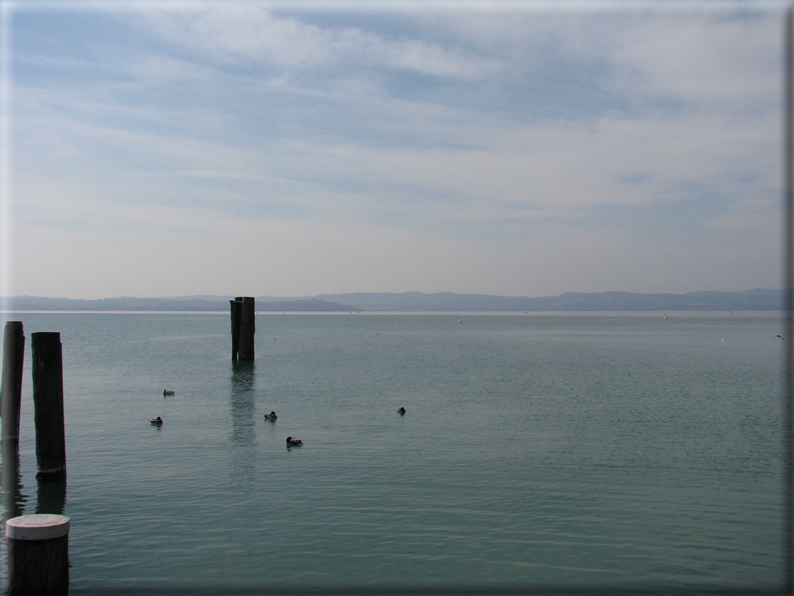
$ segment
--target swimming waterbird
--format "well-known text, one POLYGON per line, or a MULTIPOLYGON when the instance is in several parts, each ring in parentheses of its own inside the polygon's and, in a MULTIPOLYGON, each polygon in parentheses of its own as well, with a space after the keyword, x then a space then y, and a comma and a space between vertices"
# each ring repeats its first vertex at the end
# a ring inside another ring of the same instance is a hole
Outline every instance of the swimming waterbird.
POLYGON ((157 418, 150 420, 150 423, 156 425, 160 425, 164 422, 163 421, 159 415, 157 418))
POLYGON ((401 407, 397 410, 400 415, 404 415, 406 411, 404 407, 401 407))
POLYGON ((277 418, 277 416, 275 412, 273 411, 270 412, 272 413, 266 414, 265 413, 264 418, 271 421, 275 421, 277 418))
POLYGON ((286 440, 286 443, 287 447, 291 447, 302 446, 302 440, 292 438, 292 437, 288 436, 286 440))
POLYGON ((175 391, 169 390, 164 390, 163 393, 164 396, 173 395, 175 394, 175 391))

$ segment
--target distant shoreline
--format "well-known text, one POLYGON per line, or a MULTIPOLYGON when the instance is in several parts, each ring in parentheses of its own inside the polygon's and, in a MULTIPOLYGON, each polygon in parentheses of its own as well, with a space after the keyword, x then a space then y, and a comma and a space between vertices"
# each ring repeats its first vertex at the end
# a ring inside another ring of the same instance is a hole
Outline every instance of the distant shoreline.
MULTIPOLYGON (((644 311, 637 310, 625 311, 458 311, 365 311, 353 312, 331 311, 256 311, 256 316, 300 316, 304 315, 321 316, 445 316, 451 317, 476 316, 484 317, 491 316, 529 316, 543 317, 566 316, 641 317, 659 317, 667 315, 671 318, 683 318, 699 316, 720 317, 733 315, 738 318, 745 316, 784 316, 785 310, 735 310, 731 311, 715 310, 660 310, 644 311)), ((84 310, 0 310, 0 319, 9 320, 12 316, 29 314, 100 315, 174 315, 229 316, 229 313, 222 311, 152 311, 138 310, 116 311, 104 310, 100 311, 84 310)))
MULTIPOLYGON (((291 313, 302 312, 325 313, 404 312, 587 312, 722 311, 779 311, 783 309, 784 297, 782 290, 756 289, 736 292, 693 292, 685 294, 645 294, 624 292, 566 293, 551 297, 510 297, 476 294, 459 294, 447 292, 428 294, 418 292, 329 294, 310 297, 278 298, 264 296, 256 298, 256 312, 261 313, 291 313)), ((18 296, 0 299, 0 308, 6 312, 172 312, 229 312, 229 297, 215 296, 160 298, 140 298, 126 297, 92 300, 84 300, 27 296, 18 296)))

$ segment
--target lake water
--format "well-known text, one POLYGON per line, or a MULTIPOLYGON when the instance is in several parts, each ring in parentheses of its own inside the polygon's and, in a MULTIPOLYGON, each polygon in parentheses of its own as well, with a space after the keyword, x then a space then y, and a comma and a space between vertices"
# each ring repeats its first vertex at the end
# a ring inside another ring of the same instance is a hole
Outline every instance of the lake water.
POLYGON ((782 577, 783 514, 781 413, 782 319, 779 313, 701 313, 516 314, 257 314, 256 363, 232 363, 229 313, 14 313, 7 318, 23 321, 27 337, 20 445, 20 493, 12 507, 5 487, 4 514, 63 513, 70 518, 71 593, 246 592, 336 588, 428 590, 545 588, 571 590, 736 588, 760 593, 776 591, 782 577), (48 485, 37 487, 31 378, 30 333, 60 331, 63 350, 68 482, 65 494, 48 485), (286 449, 287 435, 303 439, 304 447, 286 449), (147 422, 158 415, 165 421, 159 429, 147 422), (273 409, 279 415, 275 424, 263 419, 273 409))

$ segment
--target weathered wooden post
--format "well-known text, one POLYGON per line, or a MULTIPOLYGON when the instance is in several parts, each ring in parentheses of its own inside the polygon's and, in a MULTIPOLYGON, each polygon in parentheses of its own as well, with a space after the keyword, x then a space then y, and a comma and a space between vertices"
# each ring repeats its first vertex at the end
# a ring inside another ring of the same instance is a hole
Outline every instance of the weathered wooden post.
POLYGON ((245 297, 242 299, 241 312, 240 331, 239 360, 249 360, 253 361, 255 358, 254 341, 255 327, 255 299, 252 297, 245 297))
POLYGON ((20 411, 25 340, 22 321, 10 321, 5 324, 4 336, 2 382, 2 389, 0 393, 0 415, 2 419, 2 430, 1 439, 3 444, 10 442, 18 444, 19 436, 20 411))
POLYGON ((6 523, 9 579, 8 596, 29 595, 59 595, 68 593, 69 577, 68 552, 68 538, 70 519, 64 515, 30 515, 11 518, 6 523))
POLYGON ((63 395, 62 349, 59 332, 40 332, 32 334, 33 378, 33 392, 36 434, 36 450, 38 467, 37 480, 65 482, 66 478, 66 464, 63 395))
POLYGON ((230 300, 231 316, 232 351, 232 360, 238 360, 238 356, 240 337, 241 310, 242 304, 242 298, 239 297, 234 300, 230 300))
POLYGON ((232 360, 254 360, 255 308, 255 299, 252 297, 236 297, 234 301, 230 301, 231 311, 232 353, 232 360))
POLYGON ((2 498, 4 510, 3 515, 4 521, 10 518, 20 516, 23 512, 24 501, 27 499, 21 492, 23 488, 20 481, 20 467, 19 446, 17 442, 11 441, 1 442, 2 462, 2 468, 0 471, 0 485, 2 488, 2 498))
POLYGON ((2 388, 0 392, 0 417, 2 417, 2 430, 0 434, 0 441, 2 456, 2 468, 0 472, 0 485, 2 489, 2 498, 4 509, 4 519, 19 516, 22 512, 22 503, 19 467, 19 433, 21 396, 25 339, 22 321, 8 321, 4 329, 2 388))

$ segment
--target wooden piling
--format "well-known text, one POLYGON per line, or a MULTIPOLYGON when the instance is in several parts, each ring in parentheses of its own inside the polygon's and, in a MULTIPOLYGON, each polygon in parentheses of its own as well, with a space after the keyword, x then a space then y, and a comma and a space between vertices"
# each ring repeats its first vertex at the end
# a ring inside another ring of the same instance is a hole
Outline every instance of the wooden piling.
POLYGON ((254 360, 255 308, 255 299, 252 297, 236 297, 235 300, 230 301, 231 315, 232 349, 232 360, 254 360))
POLYGON ((2 455, 2 463, 0 467, 0 488, 2 488, 3 519, 5 520, 22 515, 26 498, 21 492, 23 488, 21 483, 20 470, 19 443, 14 441, 1 442, 0 451, 2 455))
POLYGON ((64 427, 63 392, 62 350, 59 333, 48 332, 32 333, 33 379, 33 392, 36 434, 36 450, 38 467, 37 480, 54 481, 64 482, 66 478, 65 432, 64 427))
POLYGON ((0 392, 0 417, 2 417, 2 431, 0 436, 3 443, 11 442, 18 443, 19 436, 20 411, 25 340, 23 329, 23 323, 19 321, 10 321, 5 324, 4 336, 2 383, 2 388, 0 392))
POLYGON ((68 538, 70 519, 64 515, 24 515, 9 519, 6 523, 9 580, 8 591, 9 596, 36 595, 47 596, 63 595, 68 594, 69 578, 68 549, 68 538))
POLYGON ((238 356, 240 337, 240 331, 242 298, 237 298, 234 300, 230 300, 231 316, 232 351, 232 360, 238 360, 238 356))
POLYGON ((241 310, 240 333, 240 340, 238 356, 240 360, 248 360, 253 361, 255 358, 254 341, 255 329, 255 299, 252 297, 244 297, 242 300, 241 310))

